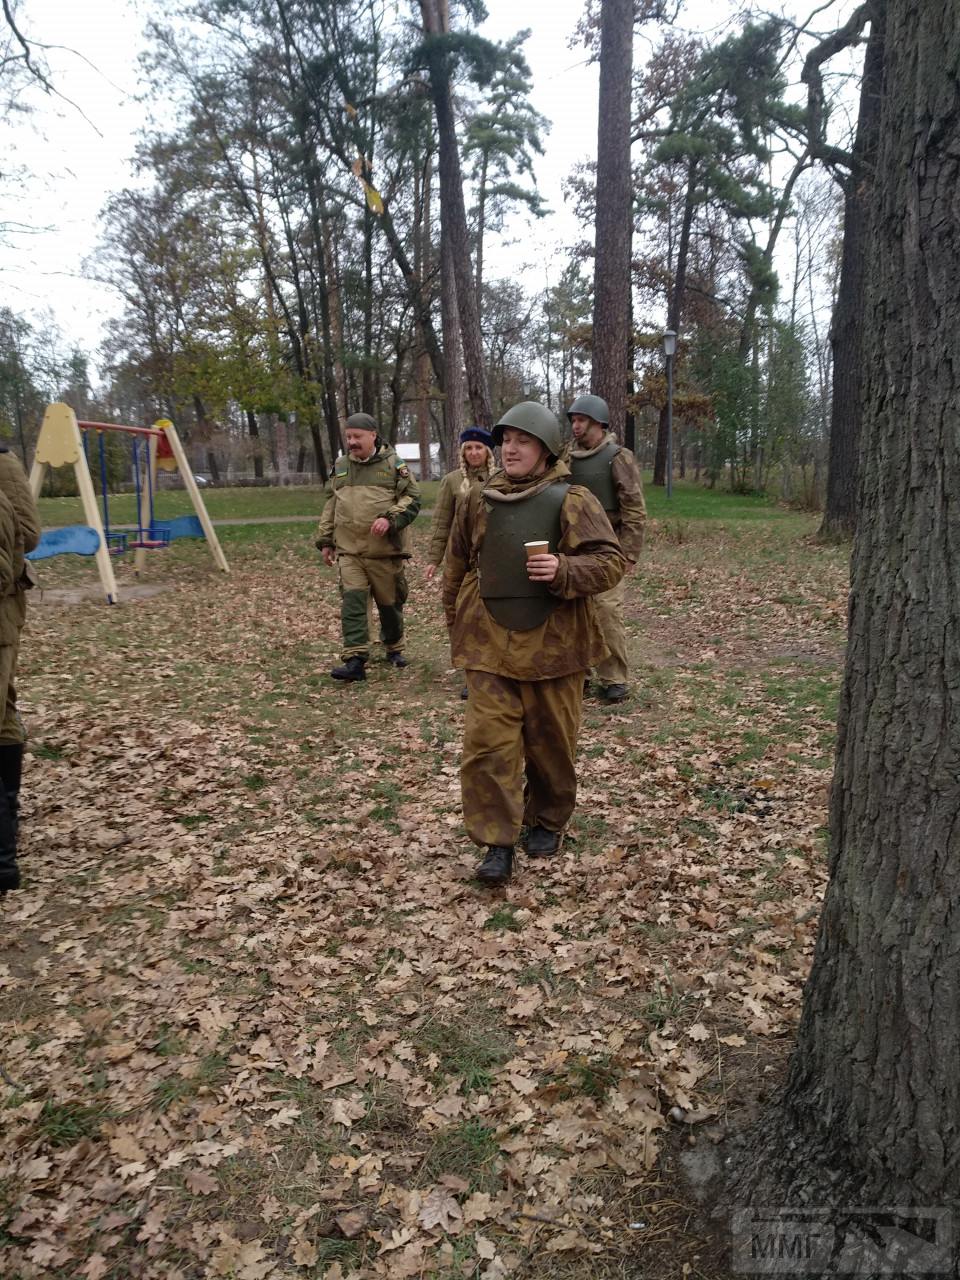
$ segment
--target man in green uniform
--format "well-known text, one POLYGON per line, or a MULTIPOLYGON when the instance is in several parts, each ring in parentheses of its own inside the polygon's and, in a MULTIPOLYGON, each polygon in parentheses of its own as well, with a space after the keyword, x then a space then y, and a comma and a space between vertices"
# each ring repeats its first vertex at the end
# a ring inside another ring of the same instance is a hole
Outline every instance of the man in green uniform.
POLYGON ((377 606, 388 662, 396 668, 408 665, 403 655, 403 607, 408 591, 403 565, 411 556, 409 526, 420 511, 420 496, 417 484, 391 446, 380 441, 376 422, 369 414, 357 413, 346 419, 344 435, 348 454, 338 458, 330 484, 330 495, 322 513, 316 543, 329 567, 336 562, 339 570, 344 662, 330 672, 333 678, 349 682, 365 680, 365 665, 369 657, 368 604, 371 593, 377 606))
POLYGON ((542 405, 526 401, 507 411, 492 431, 504 465, 483 490, 472 490, 458 505, 445 556, 443 597, 454 665, 465 669, 469 693, 461 766, 462 803, 465 826, 473 842, 488 849, 476 875, 487 884, 500 884, 509 878, 522 825, 526 825, 529 856, 555 855, 576 800, 576 751, 585 671, 606 653, 591 597, 612 588, 624 573, 625 561, 614 533, 599 503, 587 490, 569 484, 569 468, 559 458, 561 439, 556 417, 542 405), (546 549, 526 548, 536 541, 546 549))
MULTIPOLYGON (((575 441, 569 457, 573 482, 589 489, 602 505, 618 537, 630 572, 634 568, 642 548, 646 516, 640 471, 632 452, 619 444, 608 428, 609 414, 606 402, 598 396, 586 395, 577 398, 567 411, 575 441)), ((627 698, 629 673, 623 615, 625 577, 613 589, 598 596, 595 601, 601 628, 609 653, 596 667, 600 699, 608 703, 619 703, 627 698)))

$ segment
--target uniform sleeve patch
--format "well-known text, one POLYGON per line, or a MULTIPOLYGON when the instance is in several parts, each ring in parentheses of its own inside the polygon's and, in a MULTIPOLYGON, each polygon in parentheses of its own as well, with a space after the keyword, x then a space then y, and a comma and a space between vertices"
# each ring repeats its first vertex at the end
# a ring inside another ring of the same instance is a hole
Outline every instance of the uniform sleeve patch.
POLYGON ((397 467, 397 474, 403 478, 408 478, 410 474, 409 470, 406 464, 402 462, 398 462, 397 467))

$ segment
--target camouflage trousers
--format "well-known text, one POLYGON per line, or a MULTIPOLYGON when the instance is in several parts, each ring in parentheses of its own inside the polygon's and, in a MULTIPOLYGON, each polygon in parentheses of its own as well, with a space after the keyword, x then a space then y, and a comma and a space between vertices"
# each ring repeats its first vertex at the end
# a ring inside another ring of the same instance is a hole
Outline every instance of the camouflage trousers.
POLYGON ((595 668, 597 678, 603 686, 627 683, 629 672, 627 660, 626 639, 623 610, 625 579, 621 580, 615 587, 592 597, 603 638, 609 653, 595 668))
POLYGON ((540 825, 551 831, 562 831, 572 813, 576 803, 576 748, 581 717, 584 671, 543 681, 518 681, 485 672, 467 669, 468 696, 461 766, 462 811, 468 836, 478 845, 515 846, 523 826, 540 825))
POLYGON ((404 571, 405 561, 398 557, 363 557, 339 554, 337 559, 341 597, 341 617, 344 659, 354 656, 367 657, 369 648, 368 607, 372 595, 379 615, 381 638, 388 652, 402 652, 404 635, 403 606, 409 592, 404 571))

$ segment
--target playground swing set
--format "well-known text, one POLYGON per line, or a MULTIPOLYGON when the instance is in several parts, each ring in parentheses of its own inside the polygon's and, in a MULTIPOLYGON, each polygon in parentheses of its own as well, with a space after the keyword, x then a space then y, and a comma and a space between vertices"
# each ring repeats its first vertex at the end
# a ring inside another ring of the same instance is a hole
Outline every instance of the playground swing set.
POLYGON ((176 429, 170 420, 160 420, 151 427, 80 421, 68 404, 49 404, 42 423, 29 482, 34 498, 39 496, 48 467, 73 466, 87 524, 44 531, 38 546, 27 558, 37 560, 64 554, 94 555, 107 603, 116 603, 119 597, 112 558, 134 551, 134 569, 139 577, 145 567, 147 552, 167 548, 173 540, 186 537, 206 539, 216 566, 227 574, 229 568, 176 429), (110 529, 106 437, 110 432, 128 436, 132 439, 132 465, 136 502, 136 529, 110 529), (158 470, 179 471, 196 513, 165 521, 155 519, 155 500, 158 470), (97 500, 90 469, 90 433, 96 433, 102 509, 97 500))

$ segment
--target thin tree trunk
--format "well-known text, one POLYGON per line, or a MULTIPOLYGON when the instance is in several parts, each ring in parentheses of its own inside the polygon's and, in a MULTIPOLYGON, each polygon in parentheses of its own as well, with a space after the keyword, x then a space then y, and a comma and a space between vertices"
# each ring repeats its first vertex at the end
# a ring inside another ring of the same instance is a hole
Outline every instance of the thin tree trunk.
POLYGON ((444 396, 442 449, 446 469, 452 469, 457 452, 457 440, 463 428, 462 408, 463 388, 459 316, 457 304, 457 291, 450 239, 441 224, 441 313, 444 338, 444 366, 443 380, 444 396))
MULTIPOLYGON (((960 1195, 957 1137, 960 1108, 960 949, 957 945, 960 881, 960 526, 954 506, 960 482, 960 436, 956 421, 960 366, 952 357, 960 315, 960 227, 954 206, 960 179, 960 28, 952 7, 912 0, 887 0, 876 184, 872 190, 864 338, 864 411, 859 456, 861 501, 853 554, 848 655, 840 711, 830 825, 829 883, 795 1051, 782 1103, 760 1128, 742 1160, 734 1193, 739 1203, 955 1207, 960 1195)), ((958 1243, 955 1229, 937 1266, 892 1267, 898 1273, 956 1274, 958 1243)), ((855 1265, 848 1253, 844 1270, 875 1274, 881 1267, 855 1265)))
POLYGON ((878 136, 883 65, 884 0, 877 0, 865 55, 857 131, 853 152, 855 167, 845 182, 844 223, 839 289, 830 332, 833 355, 833 386, 825 510, 819 534, 823 539, 841 539, 853 535, 857 514, 857 456, 861 421, 862 329, 866 287, 864 265, 868 247, 868 217, 878 136))
POLYGON ((630 163, 632 59, 634 9, 633 0, 601 0, 599 111, 593 324, 593 356, 591 391, 607 400, 611 430, 623 441, 625 426, 630 303, 632 212, 632 172, 630 163))
POLYGON ((468 393, 475 422, 489 429, 493 423, 483 352, 478 299, 470 263, 469 238, 464 201, 459 152, 452 101, 447 53, 437 41, 440 36, 449 33, 449 17, 442 0, 420 0, 425 32, 432 38, 427 54, 431 91, 437 121, 442 233, 449 241, 456 286, 456 292, 468 393))
POLYGON ((264 473, 262 448, 260 433, 255 411, 248 407, 245 411, 249 437, 254 443, 253 459, 254 473, 255 478, 262 479, 264 473))
MULTIPOLYGON (((667 327, 679 335, 683 310, 692 223, 696 205, 696 183, 698 171, 698 164, 696 158, 690 161, 682 222, 677 251, 677 262, 672 293, 670 298, 667 327)), ((663 486, 666 482, 668 419, 666 403, 660 410, 654 466, 653 484, 663 486)), ((674 363, 674 375, 677 369, 674 363)))

